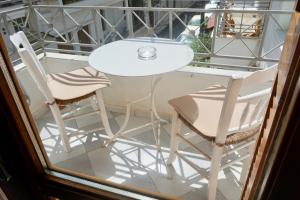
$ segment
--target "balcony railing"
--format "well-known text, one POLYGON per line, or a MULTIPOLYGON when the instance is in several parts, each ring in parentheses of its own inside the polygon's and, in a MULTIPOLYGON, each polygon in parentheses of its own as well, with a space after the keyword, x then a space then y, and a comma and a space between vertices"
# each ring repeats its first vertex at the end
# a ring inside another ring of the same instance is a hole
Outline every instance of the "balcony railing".
POLYGON ((77 6, 33 5, 31 6, 7 11, 0 14, 0 22, 2 34, 7 36, 6 42, 13 59, 16 63, 18 61, 13 48, 9 41, 8 36, 19 30, 23 30, 31 40, 33 46, 37 53, 56 52, 87 55, 94 49, 102 45, 115 40, 142 36, 159 37, 174 39, 181 33, 185 34, 188 33, 192 38, 191 45, 195 52, 195 58, 191 65, 210 67, 250 70, 255 70, 263 67, 262 63, 278 62, 279 57, 268 56, 279 49, 284 44, 284 37, 286 29, 280 21, 283 17, 287 18, 291 15, 292 11, 279 10, 254 10, 218 9, 174 8, 140 7, 90 6, 77 6), (270 40, 267 35, 270 34, 270 28, 275 29, 281 37, 276 44, 266 45, 270 40), (199 27, 195 28, 188 25, 188 20, 195 15, 202 16, 200 22, 199 27), (238 45, 245 49, 243 54, 233 46, 238 45), (237 21, 233 24, 228 20, 228 15, 237 21), (212 23, 212 28, 207 30, 207 23, 212 23), (245 20, 248 15, 249 21, 245 20), (241 62, 230 62, 233 60, 241 62))

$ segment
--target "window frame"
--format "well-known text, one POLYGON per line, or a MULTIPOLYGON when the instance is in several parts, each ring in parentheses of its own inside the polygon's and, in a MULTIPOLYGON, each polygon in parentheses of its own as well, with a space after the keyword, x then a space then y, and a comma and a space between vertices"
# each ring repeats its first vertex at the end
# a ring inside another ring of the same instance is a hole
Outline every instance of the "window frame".
MULTIPOLYGON (((293 128, 297 128, 298 124, 290 117, 297 114, 297 105, 295 99, 299 93, 300 89, 297 85, 300 80, 300 62, 299 58, 300 50, 300 29, 299 25, 300 19, 300 1, 298 1, 295 12, 291 17, 289 28, 286 37, 286 42, 283 49, 279 63, 279 74, 280 76, 277 81, 277 87, 274 87, 273 98, 269 105, 268 114, 264 122, 262 130, 259 137, 259 143, 263 143, 265 145, 257 145, 254 155, 255 155, 251 163, 250 169, 242 195, 242 199, 265 199, 266 195, 272 193, 272 185, 280 184, 279 181, 276 183, 275 177, 280 174, 285 173, 278 165, 283 159, 282 155, 287 151, 291 154, 295 154, 296 153, 290 150, 289 138, 295 134, 293 128), (267 138, 263 137, 268 134, 267 138), (271 118, 271 122, 267 121, 271 118), (288 127, 288 125, 293 127, 288 127)), ((286 165, 293 165, 293 163, 288 164, 284 163, 286 165)))
MULTIPOLYGON (((23 173, 28 173, 26 177, 31 177, 30 184, 32 188, 39 188, 41 192, 31 191, 33 196, 39 196, 46 200, 49 196, 66 199, 129 199, 126 196, 112 192, 91 187, 84 184, 60 178, 50 173, 51 170, 79 178, 80 174, 52 166, 48 160, 44 151, 36 149, 36 145, 42 145, 36 133, 38 133, 25 98, 19 85, 11 63, 4 45, 2 37, 0 37, 1 54, 4 60, 11 83, 7 82, 5 74, 1 71, 0 74, 0 89, 5 103, 0 106, 6 112, 0 114, 6 116, 10 121, 10 126, 16 128, 5 133, 10 135, 14 140, 15 144, 14 148, 20 156, 20 161, 24 161, 24 165, 19 166, 19 170, 23 168, 23 173), (24 109, 23 113, 19 111, 20 106, 24 109), (28 118, 28 122, 24 122, 24 117, 28 118), (15 90, 15 93, 11 90, 15 90)), ((288 65, 286 65, 286 61, 283 54, 279 66, 280 74, 283 78, 278 80, 276 95, 283 94, 280 99, 278 104, 275 105, 276 111, 275 116, 268 116, 273 118, 272 124, 265 123, 265 128, 270 127, 270 136, 275 136, 275 133, 287 134, 288 129, 279 122, 288 119, 293 114, 293 110, 290 112, 285 112, 292 108, 291 98, 294 94, 299 93, 300 88, 295 87, 299 78, 299 59, 300 45, 299 38, 296 33, 293 39, 283 51, 287 53, 288 65), (291 56, 292 51, 285 51, 285 49, 292 49, 296 49, 291 56)), ((242 199, 252 199, 262 193, 271 192, 271 187, 263 187, 262 183, 270 181, 270 176, 266 176, 266 167, 273 167, 266 164, 270 161, 275 142, 274 137, 270 137, 266 142, 266 147, 260 160, 253 160, 251 165, 250 172, 243 192, 242 199), (255 172, 254 166, 258 163, 258 167, 255 172)), ((94 182, 105 185, 118 188, 122 190, 135 192, 139 194, 161 199, 170 199, 169 197, 163 196, 157 194, 131 188, 97 180, 95 178, 94 182)), ((284 139, 277 149, 277 155, 280 155, 281 150, 284 149, 285 142, 284 139)), ((291 24, 288 34, 294 33, 296 24, 291 24)), ((4 192, 8 197, 11 190, 4 190, 4 192)), ((260 135, 260 141, 265 133, 263 130, 260 135)), ((293 17, 299 16, 299 13, 295 13, 293 17)), ((299 1, 296 9, 300 8, 299 1)), ((258 152, 259 145, 255 152, 258 152)))

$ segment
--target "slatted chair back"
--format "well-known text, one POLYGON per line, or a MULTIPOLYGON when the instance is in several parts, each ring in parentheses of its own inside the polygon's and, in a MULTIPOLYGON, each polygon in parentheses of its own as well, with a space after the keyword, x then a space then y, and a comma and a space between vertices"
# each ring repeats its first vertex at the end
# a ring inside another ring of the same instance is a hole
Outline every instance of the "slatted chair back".
POLYGON ((277 65, 261 70, 252 73, 252 74, 245 76, 237 76, 233 75, 229 81, 225 96, 225 101, 224 101, 221 113, 216 140, 217 143, 224 143, 227 136, 233 133, 242 132, 256 128, 257 129, 261 124, 265 115, 267 107, 275 80, 277 72, 277 65))
POLYGON ((47 100, 49 104, 50 103, 54 102, 54 99, 50 90, 47 85, 46 78, 46 74, 44 70, 42 65, 36 55, 27 38, 24 32, 20 31, 10 36, 10 39, 14 45, 18 52, 20 56, 22 61, 27 67, 30 74, 40 90, 47 100))

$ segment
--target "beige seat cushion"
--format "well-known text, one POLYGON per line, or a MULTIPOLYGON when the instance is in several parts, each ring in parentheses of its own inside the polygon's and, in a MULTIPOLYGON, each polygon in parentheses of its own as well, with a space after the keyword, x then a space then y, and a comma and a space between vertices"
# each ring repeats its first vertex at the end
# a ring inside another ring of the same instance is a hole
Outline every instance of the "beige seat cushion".
POLYGON ((47 78, 47 83, 55 99, 63 101, 70 100, 82 97, 90 94, 94 92, 99 89, 104 88, 112 84, 107 77, 102 73, 98 71, 91 67, 85 67, 79 69, 64 73, 52 74, 48 74, 46 78, 47 78))
MULTIPOLYGON (((195 129, 205 136, 214 139, 216 136, 218 126, 221 112, 226 92, 226 88, 220 85, 216 85, 205 90, 173 99, 169 101, 170 105, 173 106, 176 111, 184 121, 189 123, 193 129, 195 129)), ((232 134, 238 132, 241 122, 241 118, 242 114, 246 107, 247 103, 237 103, 234 110, 230 125, 230 129, 237 130, 229 133, 232 134)), ((251 115, 254 110, 255 105, 250 104, 248 114, 245 118, 244 124, 250 121, 251 115)))

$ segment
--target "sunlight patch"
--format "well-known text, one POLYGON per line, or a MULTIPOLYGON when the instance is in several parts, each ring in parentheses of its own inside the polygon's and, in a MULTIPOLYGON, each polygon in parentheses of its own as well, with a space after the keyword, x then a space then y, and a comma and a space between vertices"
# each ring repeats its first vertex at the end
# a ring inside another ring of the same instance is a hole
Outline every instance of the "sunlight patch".
POLYGON ((190 187, 197 188, 198 189, 203 187, 203 185, 198 184, 194 183, 190 185, 190 187))
POLYGON ((149 172, 145 171, 139 170, 136 169, 131 170, 136 174, 139 175, 145 175, 149 172))
POLYGON ((48 146, 53 147, 56 145, 57 142, 58 141, 52 138, 48 138, 50 139, 43 140, 43 142, 44 146, 48 146))
POLYGON ((126 180, 119 177, 113 176, 110 177, 106 179, 106 180, 119 184, 121 184, 126 181, 126 180))
POLYGON ((126 167, 119 165, 115 165, 115 167, 116 169, 128 172, 131 170, 127 167, 126 167))
POLYGON ((116 173, 116 175, 128 178, 131 178, 132 176, 130 174, 119 171, 116 171, 115 175, 116 173))

